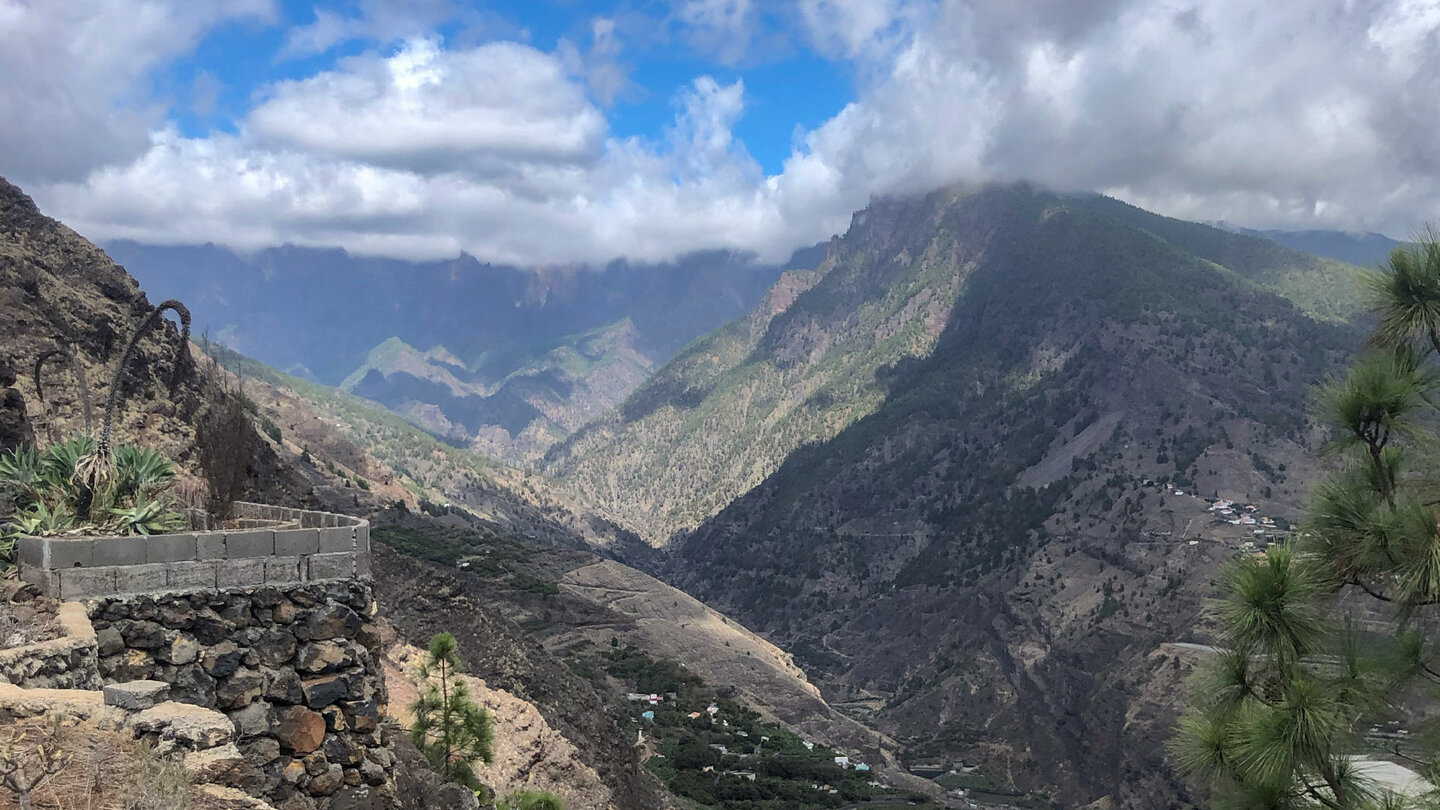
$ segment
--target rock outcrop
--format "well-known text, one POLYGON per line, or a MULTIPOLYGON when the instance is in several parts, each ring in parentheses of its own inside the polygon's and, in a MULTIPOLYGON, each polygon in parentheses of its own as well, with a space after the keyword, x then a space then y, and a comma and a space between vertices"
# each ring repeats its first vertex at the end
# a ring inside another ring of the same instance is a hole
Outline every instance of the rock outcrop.
POLYGON ((28 420, 25 400, 20 391, 14 387, 17 380, 15 368, 6 361, 0 359, 0 452, 4 452, 24 444, 32 444, 34 440, 33 430, 28 420))

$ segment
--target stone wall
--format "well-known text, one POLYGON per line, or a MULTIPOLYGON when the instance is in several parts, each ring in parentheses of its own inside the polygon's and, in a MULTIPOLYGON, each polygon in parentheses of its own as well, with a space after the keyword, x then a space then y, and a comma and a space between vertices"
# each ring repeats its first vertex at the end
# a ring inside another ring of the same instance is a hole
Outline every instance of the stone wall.
POLYGON ((66 603, 59 606, 57 617, 64 631, 62 637, 27 645, 0 650, 0 682, 30 689, 99 689, 101 684, 98 668, 96 635, 82 605, 75 603, 66 603))
POLYGON ((370 578, 369 523, 365 520, 337 514, 237 502, 236 512, 241 528, 131 537, 21 538, 17 554, 22 579, 37 586, 48 597, 78 599, 122 594, 277 585, 370 578))
POLYGON ((88 612, 95 631, 99 672, 107 685, 149 679, 170 684, 169 699, 224 711, 236 727, 236 743, 251 771, 236 785, 284 810, 308 810, 360 806, 387 806, 393 798, 389 773, 395 762, 379 722, 385 701, 373 596, 369 584, 358 580, 147 595, 117 595, 88 601, 88 612))

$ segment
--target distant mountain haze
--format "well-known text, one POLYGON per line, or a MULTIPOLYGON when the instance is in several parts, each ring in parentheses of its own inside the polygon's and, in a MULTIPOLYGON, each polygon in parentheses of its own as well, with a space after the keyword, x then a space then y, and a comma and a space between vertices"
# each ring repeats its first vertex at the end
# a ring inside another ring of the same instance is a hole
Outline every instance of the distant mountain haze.
POLYGON ((1391 251, 1408 243, 1374 232, 1358 233, 1321 230, 1287 231, 1281 230, 1254 230, 1222 222, 1216 226, 1239 233, 1267 238, 1283 246, 1296 250, 1345 262, 1367 268, 1371 268, 1388 259, 1391 251))
MULTIPOLYGON (((419 263, 351 255, 343 251, 282 246, 245 257, 216 246, 152 246, 117 241, 106 248, 151 291, 191 302, 197 331, 275 367, 372 398, 440 436, 515 462, 535 454, 617 403, 684 344, 750 308, 785 268, 757 264, 745 256, 720 252, 697 254, 667 264, 641 265, 617 262, 605 267, 520 268, 483 264, 465 255, 451 261, 419 263)), ((815 250, 797 252, 792 264, 814 263, 815 250)))

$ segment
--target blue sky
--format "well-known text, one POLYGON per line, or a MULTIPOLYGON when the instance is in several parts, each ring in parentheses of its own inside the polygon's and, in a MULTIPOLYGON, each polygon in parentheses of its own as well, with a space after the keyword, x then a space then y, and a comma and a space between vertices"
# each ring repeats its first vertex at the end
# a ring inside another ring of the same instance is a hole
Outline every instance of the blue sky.
POLYGON ((665 260, 699 249, 732 249, 772 261, 839 232, 874 196, 920 193, 949 184, 1026 180, 1063 191, 1100 191, 1168 215, 1266 228, 1372 230, 1402 236, 1440 216, 1440 106, 1415 101, 1440 97, 1440 0, 1239 4, 1226 0, 1021 0, 996 4, 957 0, 480 0, 0 0, 0 174, 24 187, 47 210, 92 239, 177 244, 213 242, 246 251, 288 243, 407 258, 443 258, 465 253, 490 261, 533 265, 665 260))
MULTIPOLYGON (((853 98, 852 71, 846 63, 825 58, 790 35, 778 19, 765 19, 768 48, 733 59, 679 42, 680 32, 667 31, 663 4, 637 5, 559 0, 456 3, 454 16, 429 28, 440 39, 459 43, 508 38, 551 52, 565 42, 583 43, 589 39, 588 23, 597 16, 628 15, 650 21, 652 40, 642 39, 624 55, 630 86, 608 105, 607 116, 613 135, 655 137, 675 121, 675 97, 698 75, 710 75, 725 85, 741 79, 747 90, 746 112, 733 131, 766 173, 778 173, 791 150, 791 137, 797 125, 810 130, 824 123, 853 98), (479 20, 464 20, 466 14, 478 15, 479 20)), ((155 93, 169 101, 167 115, 187 137, 202 137, 213 131, 235 133, 258 92, 277 81, 300 79, 335 67, 338 60, 373 50, 393 52, 399 44, 367 36, 337 43, 317 54, 285 55, 288 33, 299 27, 314 25, 321 14, 357 19, 364 11, 357 3, 287 0, 277 5, 277 18, 263 23, 251 20, 230 21, 207 33, 193 51, 155 75, 155 93), (210 87, 215 91, 214 111, 195 105, 197 95, 208 96, 210 87)))

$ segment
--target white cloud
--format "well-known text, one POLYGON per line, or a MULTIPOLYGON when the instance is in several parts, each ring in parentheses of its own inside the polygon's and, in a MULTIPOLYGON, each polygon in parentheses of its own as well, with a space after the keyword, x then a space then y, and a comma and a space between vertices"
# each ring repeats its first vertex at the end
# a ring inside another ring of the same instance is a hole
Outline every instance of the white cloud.
POLYGON ((442 22, 464 17, 473 22, 478 13, 463 11, 450 0, 360 0, 355 15, 346 15, 316 6, 313 11, 315 18, 311 23, 290 29, 277 57, 283 60, 305 57, 326 52, 340 44, 356 40, 364 40, 385 43, 426 37, 442 22))
MULTIPOLYGON (((1440 147, 1430 134, 1440 129, 1440 108, 1430 102, 1440 91, 1436 2, 1232 4, 1224 1, 1083 3, 1050 0, 1021 5, 946 2, 908 23, 903 47, 894 48, 894 30, 851 15, 848 40, 823 25, 815 36, 841 41, 862 60, 864 82, 859 101, 807 137, 808 150, 786 167, 841 178, 836 191, 855 202, 861 189, 882 193, 920 190, 946 181, 1025 178, 1067 189, 1103 189, 1165 212, 1197 218, 1222 218, 1261 226, 1373 228, 1403 233, 1420 220, 1440 217, 1440 147)), ((817 5, 844 10, 844 0, 822 0, 817 5)))
POLYGON ((13 179, 30 181, 77 178, 102 165, 130 159, 145 151, 150 131, 159 124, 166 110, 147 93, 147 80, 156 68, 193 49, 212 26, 231 19, 270 20, 275 13, 269 0, 0 0, 0 153, 0 169, 13 179))
POLYGON ((583 88, 572 81, 557 58, 524 45, 499 41, 469 49, 444 51, 434 39, 411 42, 388 59, 366 56, 344 60, 337 69, 275 86, 250 116, 246 127, 263 144, 425 172, 459 170, 490 172, 512 170, 514 161, 547 160, 570 162, 587 160, 599 151, 607 126, 602 114, 589 101, 583 88))
POLYGON ((606 138, 585 121, 602 120, 583 100, 582 80, 559 75, 553 57, 510 43, 443 51, 431 43, 417 43, 388 58, 357 58, 311 81, 279 87, 238 134, 187 139, 171 128, 155 133, 149 150, 138 161, 97 171, 85 180, 41 188, 42 201, 91 238, 171 243, 219 242, 247 250, 276 244, 341 245, 355 252, 422 258, 447 257, 464 250, 487 260, 518 263, 569 263, 622 257, 658 261, 703 246, 774 251, 787 240, 784 221, 762 194, 763 173, 730 131, 745 106, 743 84, 723 85, 704 75, 681 93, 676 121, 660 141, 606 138), (511 82, 480 82, 481 90, 468 86, 477 77, 511 76, 511 82))
POLYGON ((757 10, 750 0, 677 0, 675 15, 680 22, 690 42, 703 50, 714 53, 725 63, 734 63, 744 56, 756 34, 757 10))
MULTIPOLYGON (((217 241, 248 249, 277 244, 337 245, 361 252, 431 258, 467 251, 485 260, 521 263, 660 259, 700 248, 739 247, 773 258, 837 231, 872 194, 919 191, 957 180, 1029 179, 1064 189, 1101 189, 1168 214, 1261 226, 1369 228, 1401 235, 1440 212, 1440 19, 1436 0, 1236 4, 1224 0, 971 3, 958 0, 793 0, 788 12, 801 40, 850 63, 858 85, 856 99, 815 130, 801 133, 780 174, 767 177, 732 133, 746 106, 746 85, 699 77, 678 95, 675 124, 652 139, 618 138, 607 128, 604 86, 623 88, 623 76, 596 79, 596 66, 617 64, 620 48, 611 18, 592 19, 587 51, 564 43, 553 53, 510 42, 470 44, 418 38, 389 54, 364 53, 315 76, 266 88, 237 133, 189 139, 163 126, 120 152, 68 158, 69 179, 32 188, 43 204, 91 237, 163 242, 217 241)), ((675 16, 741 64, 757 44, 757 5, 740 0, 678 0, 675 16)), ((106 98, 136 98, 134 75, 101 94, 106 98)), ((15 7, 0 0, 0 32, 8 25, 15 7)))

